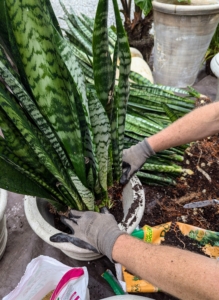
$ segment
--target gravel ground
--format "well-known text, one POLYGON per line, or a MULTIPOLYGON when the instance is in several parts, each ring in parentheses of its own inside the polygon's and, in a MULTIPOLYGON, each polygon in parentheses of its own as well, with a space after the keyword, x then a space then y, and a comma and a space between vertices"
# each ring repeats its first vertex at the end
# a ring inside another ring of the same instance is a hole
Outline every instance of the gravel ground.
MULTIPOLYGON (((97 9, 98 0, 76 0, 70 1, 66 0, 62 0, 62 1, 68 10, 69 12, 70 10, 69 9, 70 7, 74 9, 74 11, 78 14, 82 13, 85 14, 90 17, 95 17, 96 7, 97 9)), ((52 5, 54 9, 56 16, 57 16, 60 23, 61 27, 65 27, 65 23, 63 20, 59 20, 64 16, 64 13, 61 6, 60 5, 59 0, 51 0, 52 5)), ((115 20, 114 15, 112 1, 109 1, 109 12, 108 19, 109 25, 115 24, 115 20)), ((118 1, 119 3, 120 5, 120 1, 118 1)))

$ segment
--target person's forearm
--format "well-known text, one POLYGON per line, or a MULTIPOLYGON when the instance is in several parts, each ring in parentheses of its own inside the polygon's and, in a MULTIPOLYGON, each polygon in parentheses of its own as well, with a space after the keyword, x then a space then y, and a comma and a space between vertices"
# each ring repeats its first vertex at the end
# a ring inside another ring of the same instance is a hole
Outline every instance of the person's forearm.
POLYGON ((152 136, 147 139, 150 145, 155 152, 158 152, 167 149, 194 141, 204 138, 219 132, 219 102, 216 102, 196 109, 178 120, 160 132, 152 136))
POLYGON ((162 290, 180 299, 193 300, 198 299, 215 300, 219 298, 219 261, 214 260, 191 252, 167 246, 149 244, 128 235, 122 235, 117 239, 113 249, 112 256, 115 261, 120 263, 132 273, 148 281, 162 290))

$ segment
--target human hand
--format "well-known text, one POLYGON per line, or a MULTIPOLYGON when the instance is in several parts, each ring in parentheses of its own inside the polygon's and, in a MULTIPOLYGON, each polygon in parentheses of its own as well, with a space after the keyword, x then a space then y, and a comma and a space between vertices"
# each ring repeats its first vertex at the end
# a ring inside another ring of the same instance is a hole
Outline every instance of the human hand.
POLYGON ((115 242, 119 236, 127 233, 120 230, 116 221, 112 214, 105 214, 88 211, 83 212, 81 211, 71 210, 68 218, 62 216, 61 220, 72 232, 72 234, 59 233, 54 235, 50 237, 50 241, 55 242, 63 243, 64 242, 69 242, 81 248, 90 250, 97 253, 101 253, 105 255, 112 261, 112 250, 115 242))
POLYGON ((146 159, 155 154, 154 150, 152 149, 147 140, 148 139, 144 139, 143 141, 133 146, 132 146, 128 149, 123 150, 123 158, 122 156, 123 165, 122 163, 123 173, 120 179, 120 183, 124 185, 125 184, 129 181, 132 176, 142 167, 146 160, 146 159))

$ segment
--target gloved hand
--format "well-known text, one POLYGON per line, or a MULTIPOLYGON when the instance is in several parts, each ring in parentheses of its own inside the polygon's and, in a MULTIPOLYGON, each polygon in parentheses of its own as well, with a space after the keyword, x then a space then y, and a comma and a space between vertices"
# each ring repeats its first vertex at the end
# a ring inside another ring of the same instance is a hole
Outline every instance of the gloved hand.
POLYGON ((79 247, 84 249, 88 249, 94 252, 104 254, 112 261, 112 250, 116 240, 121 235, 127 233, 120 230, 116 221, 113 215, 109 214, 105 214, 88 211, 83 212, 81 211, 71 210, 68 218, 62 216, 61 221, 71 229, 72 234, 59 233, 54 235, 50 237, 50 241, 62 243, 63 242, 70 242, 75 245, 79 247))
POLYGON ((146 159, 155 154, 154 150, 152 149, 147 140, 148 139, 144 139, 143 141, 133 146, 132 146, 128 149, 123 150, 123 158, 122 156, 123 165, 122 163, 123 173, 120 179, 120 183, 124 185, 125 184, 129 181, 132 176, 142 167, 146 160, 146 159))

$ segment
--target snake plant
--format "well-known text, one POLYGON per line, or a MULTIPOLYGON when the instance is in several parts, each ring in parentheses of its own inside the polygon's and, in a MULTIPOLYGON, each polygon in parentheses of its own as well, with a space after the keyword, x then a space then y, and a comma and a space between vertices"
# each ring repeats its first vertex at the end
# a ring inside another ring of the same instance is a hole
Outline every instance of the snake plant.
MULTIPOLYGON (((128 148, 137 143, 146 137, 155 134, 179 118, 192 110, 195 106, 195 98, 202 96, 190 86, 187 90, 171 87, 153 84, 141 75, 131 71, 129 74, 130 84, 129 98, 128 102, 125 125, 125 132, 124 147, 128 148)), ((72 7, 69 12, 61 0, 59 0, 65 13, 64 19, 67 25, 64 30, 66 34, 66 38, 71 44, 74 52, 84 72, 87 82, 92 90, 94 85, 93 54, 90 50, 91 46, 91 39, 94 27, 94 20, 82 14, 76 15, 72 7)), ((182 174, 187 174, 188 171, 175 164, 182 162, 186 145, 177 147, 157 153, 156 156, 148 159, 144 167, 137 174, 143 183, 157 185, 175 184, 174 178, 182 174)), ((117 39, 117 36, 113 26, 108 28, 109 45, 109 49, 112 58, 117 39)), ((104 77, 100 77, 101 83, 106 85, 104 77)), ((113 88, 117 90, 117 85, 113 88)))
POLYGON ((126 110, 129 93, 129 84, 130 54, 129 47, 116 0, 113 0, 117 31, 115 35, 116 42, 112 49, 107 27, 108 5, 108 0, 99 0, 95 17, 93 34, 89 36, 89 43, 84 41, 81 49, 89 51, 84 57, 89 61, 92 53, 93 77, 94 84, 90 85, 76 55, 81 50, 76 48, 62 34, 49 0, 2 0, 0 4, 1 25, 0 38, 0 127, 2 131, 0 138, 0 187, 13 192, 47 198, 59 210, 68 205, 72 208, 93 210, 97 199, 103 204, 108 201, 107 188, 121 177, 121 161, 124 139, 126 110), (118 86, 115 90, 115 61, 120 60, 120 74, 118 86), (114 51, 114 64, 111 60, 109 48, 114 51))

